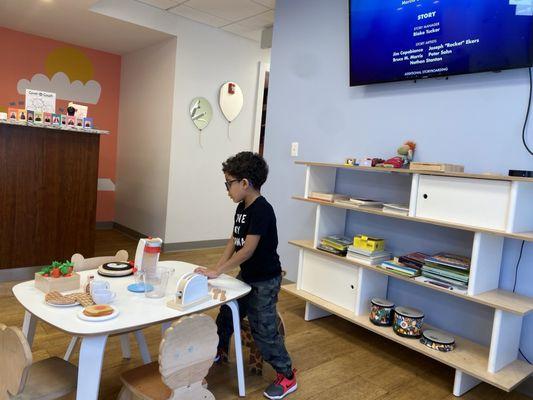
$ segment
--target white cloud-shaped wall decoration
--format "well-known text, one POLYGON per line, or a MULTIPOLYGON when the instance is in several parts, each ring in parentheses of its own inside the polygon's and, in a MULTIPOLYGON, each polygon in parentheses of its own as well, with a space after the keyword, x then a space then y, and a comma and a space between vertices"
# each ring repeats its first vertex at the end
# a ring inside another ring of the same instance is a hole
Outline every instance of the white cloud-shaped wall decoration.
POLYGON ((68 100, 78 102, 92 104, 97 104, 101 93, 101 86, 97 81, 91 80, 84 84, 78 80, 71 82, 67 75, 62 72, 58 72, 53 75, 52 80, 43 74, 38 73, 33 76, 30 81, 26 79, 19 80, 17 84, 17 89, 19 94, 25 95, 26 89, 30 89, 56 93, 56 98, 64 100, 68 100))

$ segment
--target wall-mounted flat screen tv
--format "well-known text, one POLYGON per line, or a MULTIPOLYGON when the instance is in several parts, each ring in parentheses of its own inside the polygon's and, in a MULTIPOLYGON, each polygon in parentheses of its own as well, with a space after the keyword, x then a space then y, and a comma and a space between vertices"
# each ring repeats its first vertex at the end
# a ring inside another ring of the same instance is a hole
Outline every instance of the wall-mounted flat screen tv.
POLYGON ((415 80, 425 78, 529 67, 533 60, 533 0, 350 0, 350 86, 406 80, 415 80))

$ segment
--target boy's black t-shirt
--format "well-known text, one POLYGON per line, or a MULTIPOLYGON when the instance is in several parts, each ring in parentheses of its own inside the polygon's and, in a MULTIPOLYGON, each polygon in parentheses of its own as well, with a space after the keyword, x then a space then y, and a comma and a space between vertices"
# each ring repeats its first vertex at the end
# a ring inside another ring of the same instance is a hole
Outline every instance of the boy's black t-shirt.
POLYGON ((241 277, 246 282, 257 282, 273 278, 281 274, 281 265, 277 251, 278 241, 276 221, 274 210, 264 197, 260 196, 249 206, 245 208, 244 202, 239 203, 236 210, 234 222, 233 238, 236 253, 244 246, 247 235, 260 235, 260 240, 252 256, 246 261, 241 264, 241 277))

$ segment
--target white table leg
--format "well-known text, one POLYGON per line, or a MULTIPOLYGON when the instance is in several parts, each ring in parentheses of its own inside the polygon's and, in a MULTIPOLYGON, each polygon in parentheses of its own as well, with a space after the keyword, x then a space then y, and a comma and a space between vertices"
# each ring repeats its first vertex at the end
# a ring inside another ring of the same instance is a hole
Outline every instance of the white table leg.
POLYGON ((240 317, 238 304, 236 300, 226 303, 230 308, 232 312, 232 315, 234 331, 233 338, 234 336, 234 344, 236 356, 237 371, 238 379, 239 397, 245 397, 245 385, 244 372, 243 359, 241 337, 240 317))
POLYGON ((144 364, 148 364, 151 363, 151 358, 142 330, 139 330, 134 332, 137 342, 141 355, 144 364))
POLYGON ((36 328, 36 324, 38 320, 34 315, 27 311, 25 311, 25 314, 23 324, 22 331, 28 342, 31 348, 34 338, 36 328))
POLYGON ((82 339, 79 355, 79 362, 76 400, 97 400, 98 396, 102 365, 104 352, 107 339, 107 334, 100 336, 89 336, 82 339))
POLYGON ((131 359, 131 350, 129 338, 129 334, 126 333, 119 336, 120 340, 121 347, 122 353, 124 359, 131 359))
POLYGON ((78 338, 77 336, 73 336, 69 344, 63 359, 66 361, 68 361, 69 360, 76 345, 78 338))

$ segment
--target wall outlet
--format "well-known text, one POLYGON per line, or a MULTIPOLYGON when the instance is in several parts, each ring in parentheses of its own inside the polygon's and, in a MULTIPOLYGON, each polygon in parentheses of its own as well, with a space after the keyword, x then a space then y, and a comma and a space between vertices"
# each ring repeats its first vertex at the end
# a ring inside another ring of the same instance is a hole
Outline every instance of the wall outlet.
POLYGON ((296 157, 298 156, 299 144, 298 142, 293 142, 291 145, 291 155, 292 157, 296 157))

